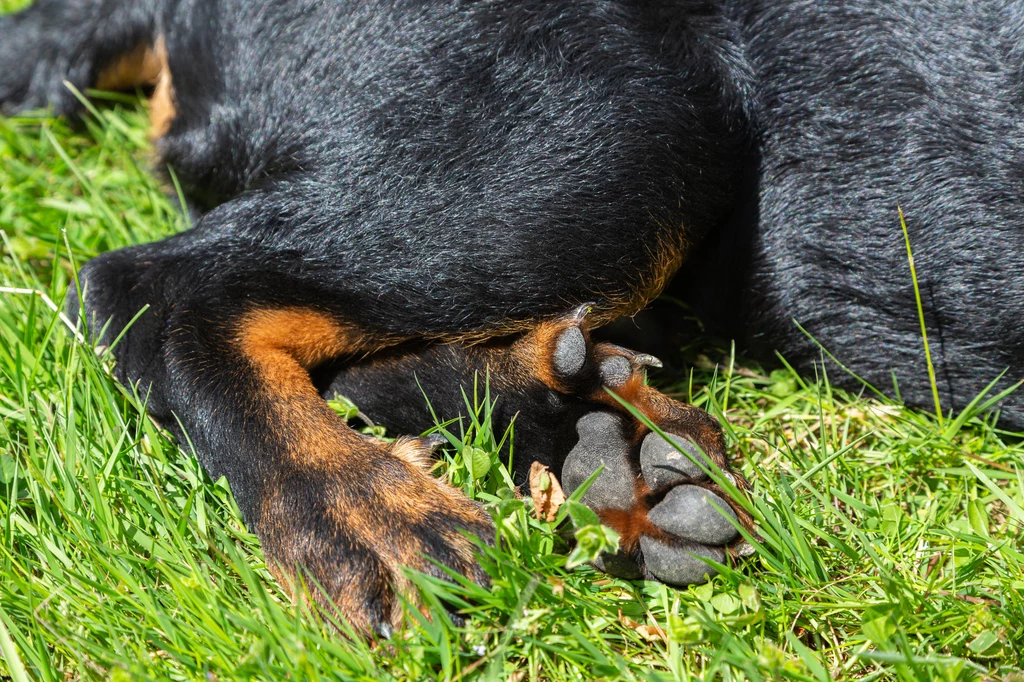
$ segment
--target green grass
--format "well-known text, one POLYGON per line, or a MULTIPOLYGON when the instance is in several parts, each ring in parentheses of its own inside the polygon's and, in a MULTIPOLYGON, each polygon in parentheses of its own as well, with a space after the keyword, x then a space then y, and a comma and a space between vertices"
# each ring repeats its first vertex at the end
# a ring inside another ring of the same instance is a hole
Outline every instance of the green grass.
POLYGON ((77 342, 44 299, 60 303, 77 265, 102 251, 162 237, 185 227, 185 221, 145 168, 144 112, 133 98, 110 100, 77 131, 54 119, 0 119, 0 288, 0 441, 0 674, 22 679, 473 679, 556 680, 592 679, 950 679, 1023 680, 1024 651, 1024 445, 973 412, 943 417, 831 389, 826 377, 806 377, 733 358, 710 342, 685 350, 695 369, 668 390, 723 416, 737 464, 754 484, 754 510, 764 539, 752 560, 700 587, 683 590, 606 578, 587 567, 567 568, 568 546, 552 524, 538 522, 508 488, 485 411, 469 422, 439 471, 490 505, 498 520, 501 542, 483 558, 495 582, 491 590, 419 581, 434 615, 377 648, 339 635, 286 597, 267 571, 257 539, 245 530, 225 482, 208 480, 192 456, 178 448, 141 413, 138 401, 108 377, 109 357, 77 342), (463 603, 470 617, 456 628, 437 606, 441 598, 463 603))

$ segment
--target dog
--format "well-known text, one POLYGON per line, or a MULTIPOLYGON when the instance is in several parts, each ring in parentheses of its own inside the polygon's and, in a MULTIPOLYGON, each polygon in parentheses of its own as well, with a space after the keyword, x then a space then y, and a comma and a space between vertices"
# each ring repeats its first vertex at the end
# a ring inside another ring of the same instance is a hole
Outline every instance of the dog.
MULTIPOLYGON (((621 550, 597 562, 612 574, 684 585, 700 581, 745 551, 738 529, 751 522, 733 493, 748 486, 730 469, 717 420, 646 385, 644 371, 658 360, 600 338, 600 327, 636 314, 667 290, 689 302, 703 317, 764 356, 777 352, 802 371, 813 372, 824 348, 848 370, 838 383, 874 385, 916 405, 932 400, 915 297, 897 207, 902 205, 917 264, 939 395, 946 408, 961 409, 1000 376, 1004 386, 1024 374, 1022 243, 1024 6, 1014 2, 760 0, 362 0, 38 0, 19 13, 0 18, 0 107, 7 112, 44 107, 71 116, 81 108, 72 90, 150 88, 153 136, 163 163, 173 168, 188 199, 193 228, 162 241, 103 254, 85 265, 67 306, 99 343, 108 342, 137 317, 116 348, 116 377, 140 390, 154 419, 191 444, 211 477, 224 476, 282 583, 307 580, 316 605, 338 611, 364 632, 388 635, 399 613, 403 565, 445 578, 444 567, 484 582, 470 535, 491 538, 491 521, 479 506, 428 473, 435 438, 402 437, 391 444, 359 434, 330 411, 323 397, 341 392, 395 433, 423 433, 432 423, 420 386, 441 415, 461 412, 463 387, 485 374, 498 399, 496 424, 515 424, 518 481, 534 460, 551 467, 571 491, 604 466, 584 498, 621 537, 621 550), (707 476, 717 466, 736 486, 726 492, 707 476), (632 406, 670 436, 666 441, 623 405, 632 406)), ((1000 404, 1004 425, 1024 426, 1024 402, 1011 393, 1000 404)))

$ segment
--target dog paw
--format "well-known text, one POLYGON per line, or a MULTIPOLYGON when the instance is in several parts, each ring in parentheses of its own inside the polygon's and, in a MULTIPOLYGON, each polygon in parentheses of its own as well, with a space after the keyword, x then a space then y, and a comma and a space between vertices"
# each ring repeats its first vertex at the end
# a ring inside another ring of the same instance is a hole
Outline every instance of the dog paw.
POLYGON ((752 527, 751 520, 742 507, 709 478, 708 471, 718 469, 742 491, 747 483, 728 469, 723 434, 715 419, 701 410, 670 398, 645 384, 645 368, 660 365, 656 358, 606 343, 591 343, 586 325, 586 315, 577 311, 558 322, 564 326, 553 339, 551 359, 556 388, 578 392, 593 407, 576 422, 578 440, 563 460, 561 480, 567 494, 573 492, 601 467, 602 471, 581 499, 597 512, 602 521, 620 534, 620 552, 602 557, 595 563, 600 570, 629 579, 647 577, 678 586, 701 583, 717 573, 704 559, 722 563, 745 554, 748 548, 736 526, 752 527), (615 396, 628 403, 660 428, 669 438, 663 437, 634 416, 615 396))
POLYGON ((443 579, 450 579, 449 570, 485 585, 489 578, 477 562, 474 536, 488 543, 493 540, 493 525, 484 510, 457 490, 430 475, 423 466, 435 444, 428 439, 400 439, 391 445, 367 438, 367 456, 337 471, 312 471, 300 468, 277 472, 267 484, 255 529, 260 537, 270 567, 285 586, 306 585, 293 593, 308 594, 316 608, 326 615, 344 617, 357 631, 387 637, 400 624, 402 597, 415 600, 414 591, 404 576, 403 566, 443 579))

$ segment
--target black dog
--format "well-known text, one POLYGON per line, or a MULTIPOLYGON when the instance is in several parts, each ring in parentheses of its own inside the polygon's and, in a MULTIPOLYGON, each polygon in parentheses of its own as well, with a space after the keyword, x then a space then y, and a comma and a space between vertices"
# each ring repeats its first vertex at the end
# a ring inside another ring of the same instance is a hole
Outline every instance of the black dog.
MULTIPOLYGON (((79 104, 67 88, 153 86, 154 129, 164 159, 182 180, 196 216, 194 229, 161 242, 105 254, 82 268, 83 308, 92 332, 114 335, 148 305, 116 350, 118 378, 139 385, 154 416, 174 431, 179 420, 211 476, 225 475, 269 559, 287 575, 299 568, 325 588, 321 604, 336 604, 356 625, 386 631, 395 614, 402 564, 441 574, 429 558, 482 580, 463 528, 487 536, 490 522, 476 506, 426 473, 431 440, 375 441, 346 427, 320 397, 341 391, 395 431, 418 432, 431 425, 416 379, 443 415, 461 410, 461 386, 486 370, 505 422, 516 414, 517 464, 550 463, 571 488, 604 463, 606 469, 585 498, 623 535, 623 552, 604 561, 612 572, 685 584, 712 572, 696 555, 724 561, 742 551, 731 519, 750 522, 702 470, 623 411, 606 386, 679 438, 684 449, 726 467, 723 436, 714 420, 643 385, 642 373, 655 359, 591 338, 590 329, 642 309, 671 282, 702 312, 764 351, 778 350, 805 370, 821 355, 793 319, 863 378, 918 404, 930 398, 910 275, 895 207, 902 201, 916 250, 944 405, 961 407, 1003 370, 1023 374, 1022 196, 1024 7, 1004 2, 755 1, 533 0, 508 1, 39 0, 29 10, 0 20, 0 103, 6 111, 45 106, 72 115, 79 104)), ((1024 402, 1013 396, 1002 404, 1006 423, 1024 426, 1024 402)))

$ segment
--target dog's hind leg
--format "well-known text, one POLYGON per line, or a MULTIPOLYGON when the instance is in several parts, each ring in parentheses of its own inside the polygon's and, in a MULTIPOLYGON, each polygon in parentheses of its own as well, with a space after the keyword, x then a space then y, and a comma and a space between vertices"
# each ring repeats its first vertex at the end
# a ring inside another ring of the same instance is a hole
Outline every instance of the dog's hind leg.
POLYGON ((80 109, 80 103, 68 84, 83 92, 86 88, 121 89, 139 86, 157 85, 165 60, 157 46, 159 0, 38 0, 17 14, 0 16, 0 112, 9 113, 36 108, 51 107, 56 114, 71 114, 80 109))
POLYGON ((714 462, 742 492, 747 486, 741 477, 729 472, 723 435, 716 421, 704 411, 672 399, 645 384, 646 367, 660 365, 656 358, 592 339, 585 307, 558 318, 540 322, 528 333, 472 345, 456 343, 392 348, 361 362, 339 363, 321 368, 317 378, 324 396, 343 395, 354 400, 368 416, 398 433, 421 433, 433 424, 432 412, 445 419, 465 413, 465 396, 481 393, 485 381, 494 402, 491 409, 492 427, 501 433, 513 422, 513 465, 517 483, 526 487, 532 462, 549 465, 571 491, 604 464, 605 470, 583 497, 622 538, 620 553, 600 559, 600 568, 624 577, 644 576, 679 585, 695 583, 716 572, 697 556, 720 561, 737 558, 748 549, 729 518, 750 529, 750 518, 740 502, 711 480, 695 461, 714 462), (622 398, 675 439, 678 448, 669 444, 607 392, 622 398))
MULTIPOLYGON (((151 412, 169 428, 179 423, 212 476, 225 475, 272 565, 303 568, 355 622, 371 628, 390 621, 400 563, 441 574, 424 554, 446 567, 479 576, 460 527, 485 533, 487 519, 468 501, 431 478, 422 466, 426 444, 385 445, 356 435, 327 408, 308 374, 317 364, 418 339, 438 342, 533 332, 571 307, 592 300, 596 320, 606 321, 643 308, 728 207, 738 154, 748 137, 718 74, 723 40, 705 40, 723 21, 715 14, 667 24, 663 12, 631 4, 610 15, 599 5, 576 14, 576 3, 554 4, 538 14, 510 6, 424 4, 421 12, 395 14, 390 3, 312 3, 309 13, 280 2, 232 3, 219 22, 199 22, 190 12, 216 3, 180 3, 165 32, 180 112, 161 144, 165 158, 210 209, 191 232, 157 244, 101 256, 83 269, 86 311, 94 329, 110 318, 115 335, 145 305, 151 306, 115 347, 118 377, 139 385, 151 412), (610 52, 602 39, 611 21, 622 29, 610 52)), ((649 434, 618 415, 600 386, 576 380, 574 370, 624 358, 600 357, 578 324, 545 347, 584 401, 605 418, 600 429, 585 428, 589 443, 615 443, 624 465, 640 454, 649 434)), ((643 391, 629 360, 620 387, 657 422, 688 438, 717 433, 693 410, 643 391)), ((508 370, 531 381, 549 363, 542 352, 536 362, 512 363, 508 370)), ((650 498, 643 489, 630 488, 617 503, 628 512, 650 498)), ((595 470, 594 448, 579 451, 580 470, 595 470)), ((717 441, 708 456, 724 456, 717 441)))

